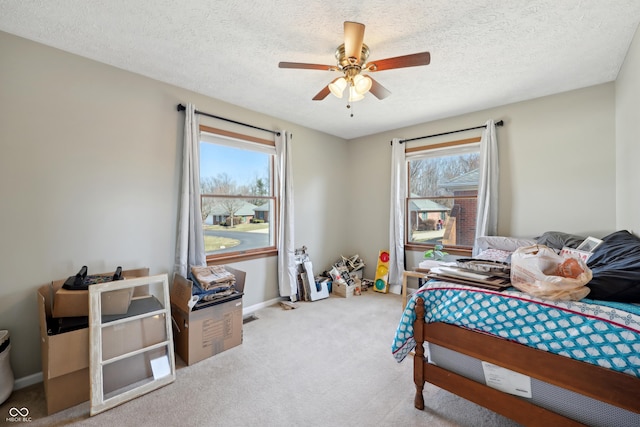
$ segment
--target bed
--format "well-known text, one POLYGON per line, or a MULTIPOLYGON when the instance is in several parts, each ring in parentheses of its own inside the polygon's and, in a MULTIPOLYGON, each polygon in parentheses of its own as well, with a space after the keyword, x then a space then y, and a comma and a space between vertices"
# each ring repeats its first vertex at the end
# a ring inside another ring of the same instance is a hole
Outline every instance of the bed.
MULTIPOLYGON (((407 303, 393 341, 392 352, 398 363, 413 352, 415 393, 414 406, 424 410, 423 390, 426 381, 525 425, 551 425, 640 426, 640 305, 625 301, 633 298, 640 281, 631 280, 626 288, 616 288, 616 295, 607 300, 553 301, 532 297, 513 288, 500 292, 438 280, 431 280, 419 289, 407 303)), ((594 253, 593 272, 599 272, 596 261, 601 258, 594 253)), ((613 264, 610 250, 606 249, 608 264, 613 264)), ((608 295, 594 286, 596 296, 608 295)), ((620 243, 619 234, 610 239, 612 243, 620 243)), ((624 244, 625 253, 629 253, 631 246, 624 244)), ((624 273, 613 277, 632 278, 624 273)))

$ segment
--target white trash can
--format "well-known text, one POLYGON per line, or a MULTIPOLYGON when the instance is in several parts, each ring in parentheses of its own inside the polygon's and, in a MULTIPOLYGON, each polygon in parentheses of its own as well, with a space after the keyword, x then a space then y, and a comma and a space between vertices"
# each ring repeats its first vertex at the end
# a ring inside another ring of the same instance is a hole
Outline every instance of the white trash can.
POLYGON ((0 404, 6 401, 13 391, 14 377, 10 363, 10 338, 9 331, 5 330, 0 330, 0 404))

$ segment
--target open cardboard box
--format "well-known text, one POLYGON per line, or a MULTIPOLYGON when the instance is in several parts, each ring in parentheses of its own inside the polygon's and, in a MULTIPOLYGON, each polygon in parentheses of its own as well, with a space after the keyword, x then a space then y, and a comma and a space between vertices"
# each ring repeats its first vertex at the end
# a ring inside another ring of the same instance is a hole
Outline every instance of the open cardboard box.
MULTIPOLYGON (((51 286, 54 291, 54 296, 52 310, 52 317, 56 318, 65 317, 80 317, 89 315, 89 294, 88 290, 69 290, 62 287, 67 279, 63 279, 52 282, 51 286)), ((133 293, 133 289, 125 289, 104 293, 101 302, 102 309, 102 313, 106 315, 119 315, 127 312, 133 293)), ((148 269, 126 270, 121 273, 124 279, 144 276, 148 276, 148 269)), ((109 273, 102 273, 99 275, 113 276, 114 272, 109 273)))
POLYGON ((187 365, 191 365, 242 343, 242 328, 243 324, 242 309, 242 299, 246 273, 226 266, 225 269, 235 275, 237 293, 192 309, 193 305, 193 282, 178 274, 174 274, 173 282, 170 293, 172 317, 176 328, 174 338, 177 353, 187 365))
MULTIPOLYGON (((52 310, 54 295, 64 281, 58 281, 40 287, 37 292, 38 307, 40 324, 42 371, 48 415, 87 401, 90 397, 89 354, 89 329, 85 328, 49 336, 49 326, 47 320, 52 318, 52 310)), ((128 342, 140 342, 148 331, 153 337, 159 330, 155 326, 164 328, 163 319, 159 319, 156 325, 151 326, 132 323, 125 330, 121 330, 110 338, 126 346, 128 342)), ((124 272, 128 278, 148 276, 148 267, 124 272)), ((144 292, 148 293, 144 286, 136 288, 135 294, 139 297, 144 297, 144 292)), ((119 382, 118 376, 114 376, 113 381, 119 382)))

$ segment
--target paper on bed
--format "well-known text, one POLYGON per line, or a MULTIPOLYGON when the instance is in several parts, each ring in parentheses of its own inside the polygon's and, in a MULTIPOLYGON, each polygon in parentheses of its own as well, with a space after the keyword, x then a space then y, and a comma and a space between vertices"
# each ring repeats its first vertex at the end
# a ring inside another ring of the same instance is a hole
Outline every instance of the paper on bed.
POLYGON ((510 278, 504 275, 497 275, 493 273, 488 273, 472 271, 457 267, 439 267, 430 270, 429 277, 448 282, 461 283, 466 285, 477 286, 499 291, 511 287, 510 278))
POLYGON ((456 276, 463 278, 467 278, 477 280, 484 280, 492 276, 491 275, 479 273, 472 272, 467 270, 459 269, 461 268, 449 267, 444 266, 442 267, 431 268, 431 272, 437 274, 446 274, 456 276))

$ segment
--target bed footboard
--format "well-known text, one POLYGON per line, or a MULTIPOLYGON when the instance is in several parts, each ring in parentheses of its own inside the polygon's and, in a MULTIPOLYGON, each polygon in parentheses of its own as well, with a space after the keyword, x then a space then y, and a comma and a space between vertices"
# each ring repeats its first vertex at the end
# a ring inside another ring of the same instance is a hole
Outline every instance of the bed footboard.
POLYGON ((627 410, 636 413, 640 413, 637 398, 640 393, 640 379, 593 365, 549 353, 479 332, 471 331, 457 326, 440 323, 424 324, 424 301, 418 297, 415 308, 414 337, 416 344, 414 362, 414 380, 416 391, 414 402, 415 407, 422 410, 425 406, 423 397, 424 383, 428 382, 503 415, 525 425, 559 425, 566 426, 582 424, 530 402, 500 391, 429 363, 424 358, 424 343, 429 342, 452 350, 523 374, 531 377, 627 410))
POLYGON ((418 409, 423 410, 425 406, 423 394, 425 380, 424 375, 424 369, 425 365, 424 360, 424 319, 424 302, 421 298, 417 298, 416 311, 416 320, 414 324, 414 338, 416 342, 414 360, 414 381, 416 389, 414 400, 414 406, 418 409))

